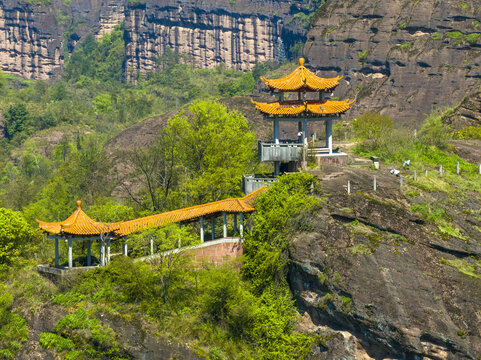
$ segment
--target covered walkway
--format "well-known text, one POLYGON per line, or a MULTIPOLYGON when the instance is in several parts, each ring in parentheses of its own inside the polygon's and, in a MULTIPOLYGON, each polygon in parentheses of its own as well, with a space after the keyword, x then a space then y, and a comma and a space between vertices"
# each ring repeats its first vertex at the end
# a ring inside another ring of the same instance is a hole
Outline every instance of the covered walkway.
MULTIPOLYGON (((62 222, 45 222, 37 220, 41 229, 48 233, 48 237, 55 240, 55 267, 59 268, 59 239, 68 240, 68 268, 73 268, 72 251, 72 245, 75 240, 87 241, 87 266, 91 266, 91 240, 100 240, 100 267, 110 262, 110 244, 111 240, 122 238, 130 234, 141 232, 149 229, 156 228, 174 223, 183 224, 199 220, 200 224, 200 237, 202 244, 205 240, 205 220, 211 219, 211 239, 215 240, 215 219, 221 215, 223 219, 223 231, 222 238, 227 238, 227 215, 234 215, 234 236, 237 232, 237 215, 239 215, 239 235, 242 240, 244 229, 244 214, 255 211, 254 201, 257 196, 268 189, 263 187, 241 198, 232 198, 158 214, 132 220, 114 223, 102 223, 90 218, 81 208, 81 202, 77 200, 77 209, 72 215, 62 222)), ((127 243, 123 242, 123 254, 127 256, 127 243)))

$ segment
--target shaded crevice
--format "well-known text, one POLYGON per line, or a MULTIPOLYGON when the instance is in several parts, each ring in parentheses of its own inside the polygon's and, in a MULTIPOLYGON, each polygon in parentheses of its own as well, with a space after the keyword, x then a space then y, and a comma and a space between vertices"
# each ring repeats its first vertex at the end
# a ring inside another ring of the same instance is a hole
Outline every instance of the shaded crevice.
POLYGON ((476 256, 479 255, 471 252, 456 250, 448 248, 438 244, 429 243, 427 246, 432 249, 445 253, 452 255, 458 258, 464 258, 472 256, 476 256))

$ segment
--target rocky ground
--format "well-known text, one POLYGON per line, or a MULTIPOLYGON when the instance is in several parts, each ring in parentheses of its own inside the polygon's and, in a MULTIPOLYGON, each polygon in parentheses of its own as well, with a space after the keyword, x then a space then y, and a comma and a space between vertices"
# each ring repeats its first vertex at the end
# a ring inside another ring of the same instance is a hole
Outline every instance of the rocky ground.
MULTIPOLYGON (((479 359, 481 352, 481 267, 478 259, 481 255, 481 197, 478 192, 468 190, 463 194, 454 189, 440 191, 420 186, 406 175, 402 190, 398 178, 389 174, 389 168, 383 167, 378 171, 366 168, 342 168, 330 167, 318 172, 323 193, 324 207, 312 218, 306 219, 311 230, 294 237, 291 252, 292 261, 289 274, 290 284, 303 317, 299 326, 303 330, 320 334, 321 339, 311 359, 479 359), (430 218, 412 209, 415 204, 431 204, 444 210, 443 220, 430 218), (447 234, 441 230, 443 221, 459 229, 459 233, 447 234), (372 176, 377 178, 378 190, 372 191, 372 176), (351 181, 351 195, 346 192, 347 180, 351 181)), ((432 171, 430 177, 438 177, 432 171)))

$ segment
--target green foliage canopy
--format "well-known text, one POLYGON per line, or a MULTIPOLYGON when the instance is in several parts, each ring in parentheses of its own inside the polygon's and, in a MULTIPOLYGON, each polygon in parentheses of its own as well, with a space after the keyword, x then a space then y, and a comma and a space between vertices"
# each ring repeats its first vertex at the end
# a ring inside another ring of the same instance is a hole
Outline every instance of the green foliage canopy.
POLYGON ((35 238, 35 233, 31 226, 27 222, 21 213, 0 207, 0 269, 2 264, 11 264, 15 258, 21 255, 30 244, 31 246, 35 238))
POLYGON ((199 101, 189 106, 190 117, 182 113, 173 117, 169 122, 168 130, 179 134, 180 141, 179 158, 187 177, 183 187, 194 204, 217 200, 230 196, 239 194, 241 176, 255 160, 255 140, 254 133, 249 130, 245 117, 237 111, 228 111, 225 106, 216 102, 199 101))

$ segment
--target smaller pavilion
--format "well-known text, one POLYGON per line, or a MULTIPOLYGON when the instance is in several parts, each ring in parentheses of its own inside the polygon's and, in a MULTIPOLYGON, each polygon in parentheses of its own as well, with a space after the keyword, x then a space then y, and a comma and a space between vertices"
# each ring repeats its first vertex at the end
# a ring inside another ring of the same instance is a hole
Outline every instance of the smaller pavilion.
POLYGON ((110 241, 116 237, 115 231, 120 229, 120 223, 102 223, 90 218, 81 208, 81 201, 77 201, 77 210, 65 220, 60 222, 45 222, 37 220, 41 229, 48 233, 47 238, 55 240, 55 267, 59 268, 59 240, 66 240, 68 243, 68 268, 73 268, 73 241, 87 241, 87 266, 91 266, 92 262, 91 249, 92 241, 100 240, 100 266, 103 266, 110 261, 110 241))
POLYGON ((307 149, 308 133, 308 123, 317 122, 324 122, 326 136, 325 145, 308 150, 317 157, 325 157, 329 158, 343 156, 347 154, 333 152, 332 135, 332 121, 341 119, 341 115, 349 110, 354 101, 344 100, 340 101, 327 99, 325 93, 332 93, 339 84, 343 76, 338 76, 334 78, 320 78, 304 66, 304 58, 299 58, 299 67, 290 74, 280 79, 268 79, 261 77, 261 79, 272 93, 278 94, 279 101, 268 103, 252 101, 257 109, 264 115, 264 119, 273 123, 273 142, 259 142, 259 157, 261 162, 274 162, 274 176, 279 175, 281 163, 286 164, 289 171, 294 171, 302 153, 304 166, 307 149), (298 128, 297 139, 287 139, 281 140, 279 136, 279 122, 298 122, 298 128), (298 99, 288 99, 285 94, 296 93, 298 99))

